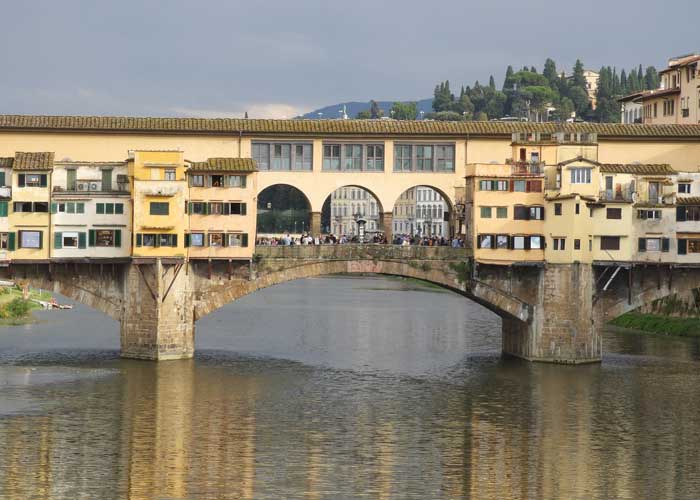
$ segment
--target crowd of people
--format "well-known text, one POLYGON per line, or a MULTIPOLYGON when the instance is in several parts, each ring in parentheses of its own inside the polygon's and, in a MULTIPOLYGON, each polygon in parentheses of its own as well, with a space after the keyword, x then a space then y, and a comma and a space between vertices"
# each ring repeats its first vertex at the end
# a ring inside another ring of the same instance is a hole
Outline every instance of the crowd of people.
MULTIPOLYGON (((304 233, 300 235, 293 235, 287 233, 281 236, 272 236, 258 237, 255 245, 271 246, 316 245, 360 244, 359 236, 355 235, 342 235, 338 236, 331 234, 319 236, 314 236, 308 233, 304 233)), ((464 239, 456 236, 451 239, 440 236, 426 236, 402 234, 397 234, 392 239, 390 244, 406 246, 450 246, 454 248, 459 248, 464 247, 464 239)), ((366 234, 364 244, 387 244, 389 243, 383 233, 366 234)))

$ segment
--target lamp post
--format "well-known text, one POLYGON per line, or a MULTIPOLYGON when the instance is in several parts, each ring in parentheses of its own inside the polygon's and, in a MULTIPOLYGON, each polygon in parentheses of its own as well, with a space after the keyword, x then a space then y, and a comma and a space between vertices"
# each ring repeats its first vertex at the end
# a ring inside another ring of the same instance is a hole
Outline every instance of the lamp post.
POLYGON ((357 223, 358 235, 358 240, 360 244, 364 243, 365 235, 365 227, 367 220, 363 218, 360 212, 358 212, 353 215, 356 225, 357 223))

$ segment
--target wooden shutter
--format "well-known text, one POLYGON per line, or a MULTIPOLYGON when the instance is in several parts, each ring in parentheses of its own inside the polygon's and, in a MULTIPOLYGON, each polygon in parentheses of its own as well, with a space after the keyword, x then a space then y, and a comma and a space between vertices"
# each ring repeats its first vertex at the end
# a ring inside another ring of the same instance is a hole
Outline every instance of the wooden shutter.
POLYGON ((248 235, 249 234, 246 233, 242 234, 242 247, 248 247, 248 235))
POLYGON ((177 247, 178 245, 178 236, 177 234, 173 234, 171 240, 171 246, 173 247, 177 247))
POLYGON ((43 249, 43 236, 44 232, 43 231, 39 231, 39 249, 43 249))
POLYGON ((225 202, 227 203, 223 203, 223 209, 222 211, 223 215, 230 215, 231 213, 231 203, 225 202))
POLYGON ((115 203, 115 211, 114 209, 115 214, 122 214, 124 213, 123 208, 123 203, 115 203))
POLYGON ((62 247, 62 234, 61 232, 58 232, 54 233, 54 248, 57 249, 61 249, 62 247))
POLYGON ((120 230, 115 230, 114 233, 114 246, 118 248, 121 247, 121 235, 122 231, 120 230))
POLYGON ((481 235, 477 235, 477 247, 478 249, 481 248, 481 235))
POLYGON ((78 233, 78 245, 79 249, 85 249, 86 247, 86 234, 85 232, 82 232, 78 233))
POLYGON ((104 203, 97 203, 96 206, 96 213, 99 214, 104 214, 105 212, 105 207, 104 203))
POLYGON ((51 203, 51 212, 52 214, 56 214, 57 212, 57 203, 51 203))
POLYGON ((646 238, 639 238, 638 241, 638 251, 641 252, 645 252, 646 250, 646 238))
POLYGON ((670 242, 669 238, 662 238, 661 241, 661 248, 662 252, 669 252, 670 246, 670 242))
POLYGON ((0 201, 0 217, 7 217, 8 215, 8 202, 6 201, 0 201))
POLYGON ((241 215, 247 215, 247 203, 242 203, 239 205, 241 205, 240 212, 241 210, 241 215))
POLYGON ((184 245, 186 248, 190 246, 190 235, 189 233, 185 233, 184 238, 184 245))
POLYGON ((5 172, 0 172, 0 186, 5 186, 6 184, 5 180, 6 182, 5 172))
POLYGON ((40 187, 47 187, 47 174, 41 174, 40 177, 40 187))
POLYGON ((26 178, 25 174, 18 174, 18 186, 21 187, 25 187, 26 183, 26 178))
POLYGON ((85 206, 84 202, 80 202, 76 203, 76 213, 80 214, 84 214, 85 212, 85 206))
POLYGON ((136 245, 137 247, 141 247, 142 245, 142 234, 138 233, 136 236, 136 245))
POLYGON ((94 247, 96 242, 96 231, 94 230, 89 230, 89 243, 88 243, 90 247, 94 247))
MULTIPOLYGON (((686 255, 687 253, 687 240, 685 239, 677 239, 677 253, 680 255, 686 255)), ((13 232, 9 234, 13 235, 13 232)))
POLYGON ((686 210, 685 206, 677 206, 676 213, 676 220, 679 221, 686 221, 686 210))
POLYGON ((242 177, 241 175, 241 188, 246 188, 247 186, 247 176, 243 175, 242 177))
POLYGON ((8 233, 8 250, 10 251, 14 251, 15 249, 16 233, 12 232, 8 233))

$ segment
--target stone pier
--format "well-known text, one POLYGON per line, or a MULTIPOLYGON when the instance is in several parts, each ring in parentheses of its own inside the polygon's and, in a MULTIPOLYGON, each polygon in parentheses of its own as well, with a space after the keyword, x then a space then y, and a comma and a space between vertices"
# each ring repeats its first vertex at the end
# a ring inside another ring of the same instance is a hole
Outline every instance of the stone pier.
POLYGON ((120 331, 122 357, 152 360, 165 360, 191 358, 194 352, 194 291, 191 287, 188 273, 184 263, 174 263, 164 264, 160 258, 151 263, 134 263, 127 265, 123 275, 124 295, 120 331))

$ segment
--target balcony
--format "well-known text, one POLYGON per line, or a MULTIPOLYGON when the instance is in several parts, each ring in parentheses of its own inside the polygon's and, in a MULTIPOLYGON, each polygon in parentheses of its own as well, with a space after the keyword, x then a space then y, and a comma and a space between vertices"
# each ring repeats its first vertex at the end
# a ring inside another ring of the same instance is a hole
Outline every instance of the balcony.
POLYGON ((0 187, 0 199, 10 199, 12 196, 12 188, 8 186, 2 186, 4 187, 0 187))
POLYGON ((617 185, 615 189, 603 190, 599 192, 599 200, 606 202, 622 202, 631 203, 637 201, 633 184, 627 184, 625 185, 617 185))
POLYGON ((129 183, 120 183, 114 184, 108 189, 104 189, 100 180, 92 180, 90 181, 79 181, 69 188, 61 186, 54 186, 52 190, 55 193, 68 193, 72 194, 77 193, 129 193, 129 183))
POLYGON ((516 161, 511 163, 511 176, 540 176, 544 175, 544 163, 538 162, 516 161))

